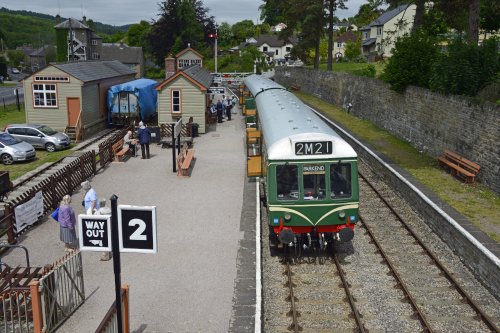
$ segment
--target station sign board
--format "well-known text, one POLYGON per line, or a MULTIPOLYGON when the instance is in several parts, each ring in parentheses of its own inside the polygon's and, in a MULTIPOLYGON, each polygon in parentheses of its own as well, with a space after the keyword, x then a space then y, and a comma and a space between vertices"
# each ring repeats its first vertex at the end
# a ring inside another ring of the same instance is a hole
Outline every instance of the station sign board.
POLYGON ((111 251, 111 215, 84 215, 82 214, 78 216, 79 242, 80 250, 85 251, 111 251))
POLYGON ((120 252, 157 253, 156 221, 156 206, 142 206, 118 205, 118 212, 119 246, 120 252))
POLYGON ((225 94, 225 88, 223 87, 211 87, 208 89, 208 93, 211 94, 225 94))

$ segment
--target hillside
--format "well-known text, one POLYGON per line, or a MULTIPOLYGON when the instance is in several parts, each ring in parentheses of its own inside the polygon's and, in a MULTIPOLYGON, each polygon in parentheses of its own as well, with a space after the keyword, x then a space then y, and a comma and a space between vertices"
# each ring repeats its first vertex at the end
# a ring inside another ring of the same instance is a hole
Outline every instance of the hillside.
MULTIPOLYGON (((34 47, 38 47, 44 44, 55 44, 55 34, 54 25, 56 25, 56 18, 55 16, 27 11, 20 11, 12 10, 2 7, 0 10, 0 37, 4 39, 4 46, 13 49, 24 44, 30 44, 34 47)), ((97 22, 92 22, 92 27, 93 31, 102 37, 122 31, 126 32, 129 26, 124 26, 118 27, 97 22)), ((66 18, 62 18, 64 21, 66 18)))

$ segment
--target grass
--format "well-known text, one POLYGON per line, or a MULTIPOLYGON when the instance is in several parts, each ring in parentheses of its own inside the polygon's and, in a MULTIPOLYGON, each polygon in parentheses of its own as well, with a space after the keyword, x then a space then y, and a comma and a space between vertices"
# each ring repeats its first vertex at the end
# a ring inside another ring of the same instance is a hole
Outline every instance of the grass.
MULTIPOLYGON (((385 63, 381 62, 371 63, 364 63, 344 62, 335 62, 332 67, 334 71, 340 72, 341 71, 353 74, 365 68, 369 65, 374 65, 376 69, 376 76, 378 77, 383 71, 385 67, 385 63)), ((320 70, 326 70, 328 64, 324 63, 320 63, 320 70)))
POLYGON ((482 184, 468 185, 448 174, 438 166, 437 160, 421 153, 405 141, 394 137, 388 132, 377 127, 368 121, 357 118, 336 107, 313 96, 296 91, 297 96, 310 105, 319 110, 336 122, 349 130, 362 140, 369 143, 401 167, 406 170, 443 200, 463 215, 467 217, 471 222, 497 242, 500 242, 500 197, 488 188, 482 184))
MULTIPOLYGON (((69 149, 65 149, 51 153, 43 150, 36 150, 36 159, 26 162, 17 162, 11 165, 6 165, 0 164, 0 170, 9 171, 10 180, 16 179, 46 163, 54 162, 65 156, 70 155, 73 151, 69 149)), ((4 111, 3 107, 0 110, 0 130, 3 130, 6 125, 14 123, 25 123, 25 117, 24 106, 21 106, 21 111, 18 111, 16 105, 8 105, 4 111)))

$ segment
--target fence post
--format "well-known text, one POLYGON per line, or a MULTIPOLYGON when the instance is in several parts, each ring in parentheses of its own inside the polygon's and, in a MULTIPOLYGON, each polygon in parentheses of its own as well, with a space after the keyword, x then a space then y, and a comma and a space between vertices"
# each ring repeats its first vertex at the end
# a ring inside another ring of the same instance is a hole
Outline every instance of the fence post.
POLYGON ((56 199, 56 188, 54 176, 51 176, 50 178, 51 196, 51 205, 54 210, 57 206, 56 199))
MULTIPOLYGON (((96 155, 95 150, 92 150, 92 166, 94 175, 97 174, 97 169, 96 160, 97 156, 96 155)), ((102 156, 101 157, 102 159, 102 156)))
POLYGON ((11 204, 7 204, 6 206, 5 204, 5 216, 10 216, 8 224, 7 234, 8 238, 8 243, 12 245, 17 243, 17 241, 15 237, 14 230, 15 219, 12 211, 12 207, 11 204))
POLYGON ((125 284, 121 287, 124 292, 122 299, 123 307, 123 325, 124 333, 130 333, 130 315, 129 310, 130 312, 129 295, 129 288, 130 288, 128 284, 125 284))
POLYGON ((39 282, 36 278, 29 283, 31 299, 34 330, 34 333, 41 333, 43 326, 42 307, 41 298, 41 294, 39 290, 39 282))

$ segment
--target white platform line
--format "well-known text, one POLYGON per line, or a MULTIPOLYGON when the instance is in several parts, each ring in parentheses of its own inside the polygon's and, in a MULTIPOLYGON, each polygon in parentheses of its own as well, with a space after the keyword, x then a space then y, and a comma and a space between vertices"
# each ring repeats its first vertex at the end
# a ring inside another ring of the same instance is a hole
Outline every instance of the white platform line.
POLYGON ((262 274, 261 269, 261 260, 260 231, 260 197, 259 188, 260 180, 261 179, 257 178, 256 185, 256 237, 255 241, 256 251, 256 298, 255 321, 255 333, 261 333, 261 319, 262 293, 262 283, 261 278, 262 274))

